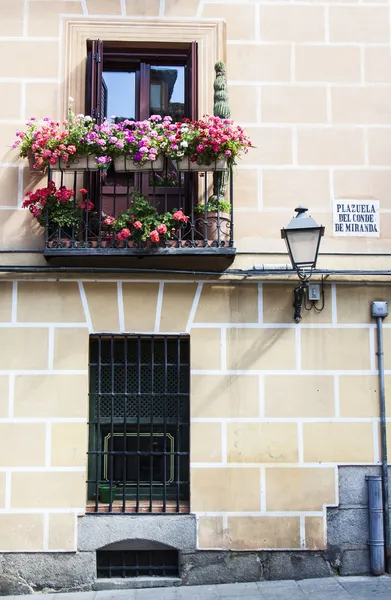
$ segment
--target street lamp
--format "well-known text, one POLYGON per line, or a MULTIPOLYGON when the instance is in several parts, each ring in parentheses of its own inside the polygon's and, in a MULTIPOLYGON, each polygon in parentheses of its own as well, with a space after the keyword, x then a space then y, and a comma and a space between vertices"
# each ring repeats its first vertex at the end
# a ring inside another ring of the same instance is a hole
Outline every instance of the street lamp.
POLYGON ((297 323, 301 320, 301 309, 307 283, 311 277, 313 270, 316 266, 320 243, 321 238, 324 234, 324 226, 318 226, 314 219, 306 214, 308 209, 300 206, 294 210, 298 214, 291 220, 287 227, 281 230, 281 237, 285 240, 292 266, 296 270, 301 282, 294 290, 294 318, 297 323))

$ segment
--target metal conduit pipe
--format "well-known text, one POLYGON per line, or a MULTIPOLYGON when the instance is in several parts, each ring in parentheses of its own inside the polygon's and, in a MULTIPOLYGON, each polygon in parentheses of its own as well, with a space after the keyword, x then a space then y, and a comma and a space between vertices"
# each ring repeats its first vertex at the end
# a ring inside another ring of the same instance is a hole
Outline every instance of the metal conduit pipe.
MULTIPOLYGON (((215 276, 228 275, 249 278, 263 275, 272 276, 291 275, 296 276, 297 272, 290 268, 274 268, 270 265, 265 266, 265 268, 249 269, 228 269, 219 271, 193 270, 164 269, 150 268, 114 267, 91 267, 69 266, 46 266, 0 265, 0 272, 7 273, 89 273, 93 274, 116 273, 139 273, 190 275, 200 275, 215 276)), ((364 276, 391 276, 391 270, 337 270, 317 269, 312 272, 313 276, 353 275, 364 276)))
POLYGON ((372 476, 366 476, 368 491, 369 528, 369 535, 368 544, 369 548, 370 570, 373 575, 383 575, 385 571, 384 525, 383 512, 382 483, 382 477, 377 474, 372 476))
POLYGON ((384 514, 384 528, 385 558, 386 570, 390 573, 391 561, 391 543, 390 520, 389 493, 387 451, 386 413, 385 400, 384 356, 382 319, 388 315, 388 309, 387 302, 381 301, 376 301, 372 303, 372 316, 376 318, 377 326, 377 348, 379 379, 380 420, 381 442, 382 474, 383 508, 384 514))

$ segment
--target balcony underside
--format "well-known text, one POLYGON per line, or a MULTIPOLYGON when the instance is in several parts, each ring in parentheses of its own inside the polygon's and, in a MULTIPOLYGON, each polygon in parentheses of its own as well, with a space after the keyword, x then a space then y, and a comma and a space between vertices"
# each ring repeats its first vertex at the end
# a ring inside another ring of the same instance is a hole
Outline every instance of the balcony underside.
POLYGON ((178 270, 203 270, 216 272, 223 271, 231 266, 237 250, 231 247, 208 247, 200 248, 194 247, 140 248, 85 248, 81 249, 73 248, 44 248, 43 255, 51 266, 68 266, 136 268, 142 268, 178 270))

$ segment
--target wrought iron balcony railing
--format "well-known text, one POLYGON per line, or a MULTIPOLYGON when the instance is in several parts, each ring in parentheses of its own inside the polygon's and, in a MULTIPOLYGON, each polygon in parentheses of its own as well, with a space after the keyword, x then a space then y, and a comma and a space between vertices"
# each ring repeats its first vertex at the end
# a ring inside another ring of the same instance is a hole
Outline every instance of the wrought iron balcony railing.
POLYGON ((54 181, 57 187, 63 186, 73 190, 73 204, 79 218, 70 224, 61 226, 51 221, 49 213, 46 218, 44 254, 47 259, 63 256, 91 256, 108 255, 117 256, 126 255, 145 256, 157 254, 207 254, 234 255, 233 188, 233 171, 209 173, 178 172, 166 167, 163 172, 137 173, 118 173, 111 167, 106 173, 94 173, 74 171, 53 172, 49 170, 48 181, 54 181), (154 209, 156 217, 152 226, 144 227, 142 210, 135 209, 135 215, 131 214, 134 201, 140 199, 154 209), (159 235, 150 235, 151 230, 160 221, 167 224, 167 232, 161 227, 159 235), (176 211, 182 211, 185 218, 176 221, 173 216, 176 211), (136 220, 143 224, 142 230, 134 226, 136 220), (118 216, 122 220, 123 229, 118 227, 118 216), (222 188, 219 182, 221 177, 225 178, 222 188), (113 219, 117 219, 115 227, 110 225, 113 219), (121 232, 124 229, 129 231, 129 236, 121 232), (84 188, 84 196, 80 195, 80 188, 84 188), (212 193, 218 189, 217 196, 212 193), (219 194, 222 189, 225 195, 219 194))

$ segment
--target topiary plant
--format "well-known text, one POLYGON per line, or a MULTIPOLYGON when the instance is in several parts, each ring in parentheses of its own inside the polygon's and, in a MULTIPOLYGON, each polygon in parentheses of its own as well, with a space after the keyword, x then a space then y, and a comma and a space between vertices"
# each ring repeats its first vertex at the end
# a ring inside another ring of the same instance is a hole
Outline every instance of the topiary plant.
MULTIPOLYGON (((221 61, 217 61, 215 65, 214 98, 214 107, 213 111, 214 115, 224 119, 232 117, 229 105, 229 100, 227 88, 226 71, 225 64, 221 61)), ((213 175, 213 195, 210 197, 208 202, 217 206, 219 201, 224 201, 228 182, 228 171, 216 172, 213 175)))

